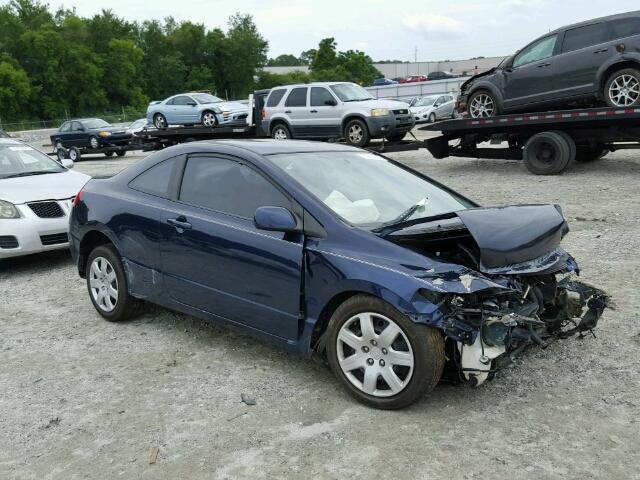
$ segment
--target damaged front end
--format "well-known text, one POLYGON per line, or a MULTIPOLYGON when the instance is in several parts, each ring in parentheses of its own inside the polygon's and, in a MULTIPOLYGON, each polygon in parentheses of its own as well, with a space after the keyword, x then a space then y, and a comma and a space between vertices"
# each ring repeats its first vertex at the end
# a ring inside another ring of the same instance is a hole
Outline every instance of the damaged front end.
POLYGON ((437 267, 417 275, 435 287, 421 290, 418 295, 437 307, 437 314, 417 320, 442 329, 447 339, 448 370, 461 380, 477 386, 493 376, 497 370, 509 365, 528 345, 546 346, 551 339, 592 332, 608 303, 608 297, 603 291, 573 279, 579 272, 576 261, 558 245, 569 230, 559 207, 552 205, 527 205, 510 207, 469 209, 447 217, 421 223, 386 238, 438 261, 437 267))

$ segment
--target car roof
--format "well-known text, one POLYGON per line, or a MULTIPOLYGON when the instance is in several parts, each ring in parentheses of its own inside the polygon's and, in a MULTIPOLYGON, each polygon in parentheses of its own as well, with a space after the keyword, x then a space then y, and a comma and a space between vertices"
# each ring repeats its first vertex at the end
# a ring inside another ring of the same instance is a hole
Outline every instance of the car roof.
POLYGON ((637 11, 632 11, 618 14, 595 18, 577 23, 561 27, 547 34, 540 37, 539 38, 545 37, 549 35, 561 32, 565 30, 571 29, 582 26, 604 21, 608 21, 621 18, 634 17, 640 16, 640 10, 635 10, 637 11))
POLYGON ((354 82, 338 81, 332 82, 320 82, 300 83, 284 85, 273 87, 271 90, 287 88, 303 87, 324 86, 328 86, 342 84, 349 84, 354 82))
MULTIPOLYGON (((86 122, 86 121, 95 120, 100 120, 104 121, 102 119, 94 117, 90 117, 92 118, 78 118, 67 120, 69 121, 86 122)), ((109 122, 107 122, 105 121, 107 123, 109 122)))
POLYGON ((363 150, 340 143, 319 142, 296 140, 255 139, 244 139, 242 140, 207 140, 196 143, 205 144, 219 144, 239 148, 261 155, 320 152, 336 152, 340 151, 359 152, 363 150))

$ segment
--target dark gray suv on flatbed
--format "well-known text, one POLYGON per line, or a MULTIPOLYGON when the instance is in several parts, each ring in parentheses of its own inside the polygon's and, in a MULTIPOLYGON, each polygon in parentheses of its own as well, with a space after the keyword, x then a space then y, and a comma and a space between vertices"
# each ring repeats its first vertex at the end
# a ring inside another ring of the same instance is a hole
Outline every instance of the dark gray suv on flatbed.
POLYGON ((462 85, 457 107, 459 112, 467 112, 471 118, 489 117, 505 113, 531 111, 567 106, 572 104, 593 106, 603 101, 611 107, 630 107, 640 105, 640 10, 588 21, 561 28, 539 38, 505 60, 497 67, 482 74, 474 76, 462 85))

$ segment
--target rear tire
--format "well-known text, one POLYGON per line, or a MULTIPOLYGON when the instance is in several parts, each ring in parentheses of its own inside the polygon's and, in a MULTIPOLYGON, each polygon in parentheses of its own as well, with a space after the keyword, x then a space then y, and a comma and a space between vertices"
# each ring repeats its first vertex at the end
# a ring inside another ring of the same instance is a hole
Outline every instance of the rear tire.
POLYGON ((603 97, 608 106, 614 108, 622 108, 635 107, 640 105, 640 71, 632 68, 626 68, 613 73, 606 82, 603 93, 603 97))
POLYGON ((531 137, 526 143, 523 153, 523 158, 526 166, 529 171, 537 175, 553 175, 562 172, 573 160, 575 156, 575 143, 572 149, 573 140, 567 135, 562 132, 551 132, 541 132, 531 137))
POLYGON ((346 125, 344 131, 344 137, 349 145, 350 145, 362 148, 367 146, 370 142, 371 138, 367 125, 362 119, 351 119, 346 125))
POLYGON ((141 305, 140 301, 129 295, 127 281, 119 253, 112 244, 97 246, 90 254, 87 261, 86 274, 87 287, 90 299, 96 310, 104 319, 114 322, 126 320, 138 313, 141 305))
POLYGON ((287 140, 292 138, 291 132, 285 124, 279 123, 272 128, 271 133, 271 138, 278 140, 287 140))
POLYGON ((367 295, 355 295, 340 305, 332 315, 327 328, 327 356, 330 367, 348 393, 361 402, 374 408, 387 409, 397 409, 405 407, 415 402, 428 392, 434 389, 441 377, 445 361, 443 336, 439 330, 412 321, 389 304, 378 298, 367 295), (395 334, 385 337, 385 333, 390 327, 395 334), (372 328, 368 330, 361 322, 367 322, 372 328))

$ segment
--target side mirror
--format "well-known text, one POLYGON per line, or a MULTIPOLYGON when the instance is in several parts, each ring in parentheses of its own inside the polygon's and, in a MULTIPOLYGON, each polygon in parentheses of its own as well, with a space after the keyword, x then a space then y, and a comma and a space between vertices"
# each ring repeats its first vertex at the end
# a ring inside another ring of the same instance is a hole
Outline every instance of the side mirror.
POLYGON ((440 103, 435 103, 434 106, 436 108, 438 108, 440 105, 440 103))
POLYGON ((287 232, 293 232, 298 231, 298 223, 292 212, 283 207, 268 206, 264 206, 257 209, 254 216, 254 225, 259 229, 268 231, 287 232))
POLYGON ((325 100, 324 103, 327 106, 336 106, 337 104, 338 103, 334 100, 325 100))
POLYGON ((62 166, 68 169, 70 169, 74 167, 74 162, 71 160, 67 158, 63 158, 61 162, 62 166))
POLYGON ((195 102, 188 102, 188 105, 192 106, 196 106, 198 104, 195 102))

